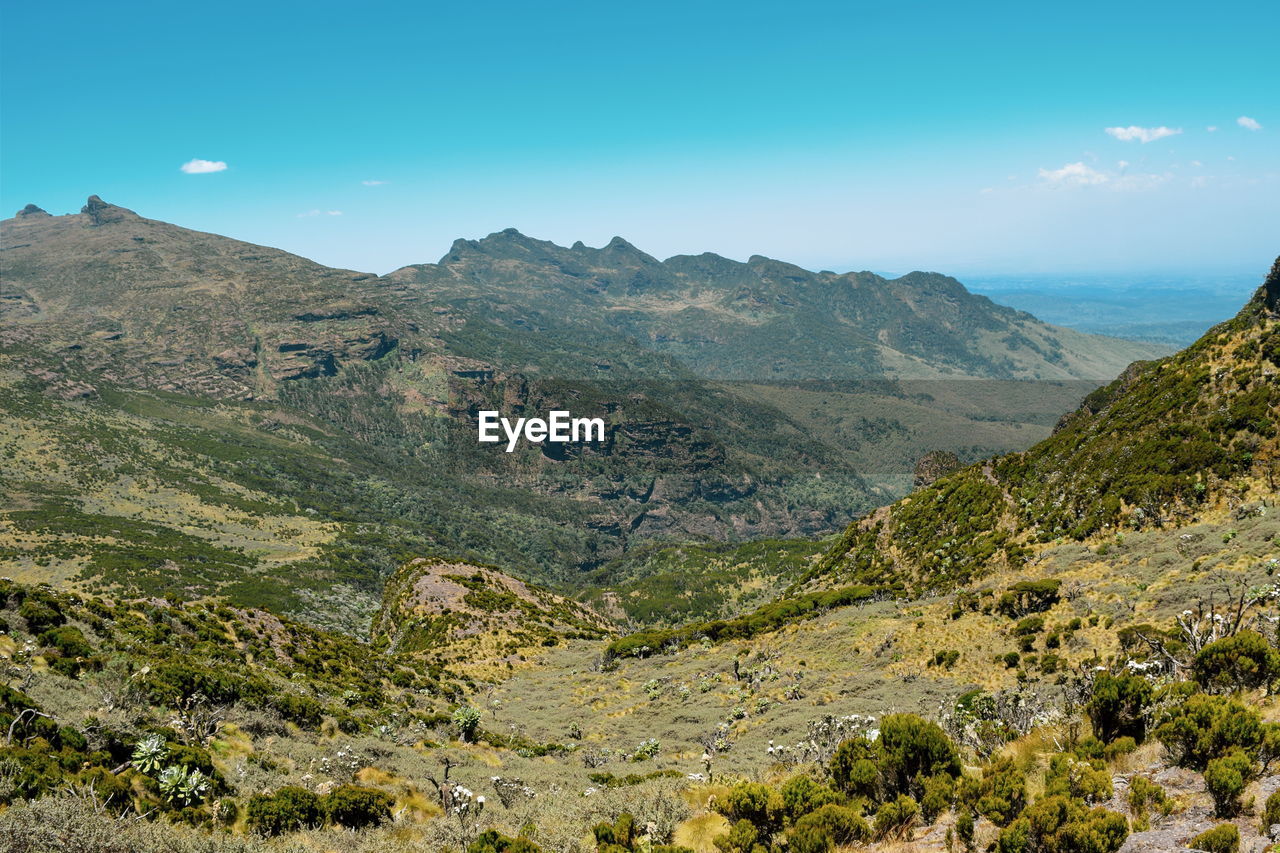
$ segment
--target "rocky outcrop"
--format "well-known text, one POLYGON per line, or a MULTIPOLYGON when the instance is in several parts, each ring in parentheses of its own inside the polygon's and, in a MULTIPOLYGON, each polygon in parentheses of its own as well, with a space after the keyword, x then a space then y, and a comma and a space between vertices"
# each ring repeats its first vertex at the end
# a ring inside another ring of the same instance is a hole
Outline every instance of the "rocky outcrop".
POLYGON ((42 216, 47 217, 51 215, 46 211, 34 204, 28 204, 23 208, 17 212, 16 216, 21 217, 42 216))
POLYGON ((131 216, 136 216, 133 211, 107 203, 96 195, 91 195, 81 210, 81 213, 89 217, 91 225, 95 227, 122 221, 131 216))

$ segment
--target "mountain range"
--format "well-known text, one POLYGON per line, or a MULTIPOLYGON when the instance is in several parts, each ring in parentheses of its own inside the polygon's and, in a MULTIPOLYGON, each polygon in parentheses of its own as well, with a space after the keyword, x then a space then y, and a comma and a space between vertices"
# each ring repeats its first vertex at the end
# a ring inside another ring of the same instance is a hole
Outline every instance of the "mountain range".
POLYGON ((848 517, 909 489, 915 460, 932 450, 952 452, 965 461, 1030 444, 1047 433, 1058 414, 1134 360, 1161 353, 1160 347, 1078 334, 969 294, 955 279, 924 272, 888 281, 872 274, 815 273, 757 256, 744 264, 709 254, 658 261, 618 238, 600 249, 558 246, 506 230, 477 241, 458 240, 440 263, 406 267, 384 276, 327 268, 287 253, 150 220, 94 196, 78 215, 52 216, 32 205, 3 223, 3 357, 7 365, 8 520, 24 531, 39 526, 57 541, 4 541, 23 578, 79 578, 145 590, 222 591, 319 617, 299 596, 318 596, 326 583, 350 583, 366 609, 376 607, 380 584, 407 555, 426 551, 483 560, 545 582, 581 584, 580 572, 608 565, 614 579, 635 576, 625 557, 644 543, 739 541, 766 536, 819 536, 839 530, 848 517), (516 416, 560 407, 609 421, 606 443, 493 453, 475 441, 476 412, 491 407, 516 416), (65 546, 88 517, 112 527, 113 537, 89 536, 91 557, 65 546), (197 551, 208 570, 174 578, 163 567, 197 551), (112 570, 120 550, 146 554, 147 572, 112 570), (48 470, 48 446, 77 465, 48 470), (147 440, 112 441, 124 431, 147 440))
POLYGON ((1280 259, 1242 310, 1182 351, 1161 357, 1134 344, 1072 335, 974 297, 945 277, 812 274, 767 260, 651 259, 624 243, 566 249, 507 232, 454 247, 444 260, 379 277, 321 267, 291 255, 153 222, 91 197, 82 214, 55 218, 31 207, 1 224, 4 322, 0 327, 0 661, 0 849, 26 853, 327 850, 336 853, 833 853, 840 851, 1050 853, 1271 850, 1280 820, 1280 641, 1280 524, 1280 259), (564 400, 609 422, 603 445, 484 453, 473 442, 477 409, 534 412, 564 400))

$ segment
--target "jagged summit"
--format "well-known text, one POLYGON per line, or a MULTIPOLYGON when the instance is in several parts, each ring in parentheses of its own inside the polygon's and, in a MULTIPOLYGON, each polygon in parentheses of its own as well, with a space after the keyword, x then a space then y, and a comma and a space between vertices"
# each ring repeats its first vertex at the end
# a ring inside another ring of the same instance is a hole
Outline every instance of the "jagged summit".
POLYGON ((17 217, 42 216, 51 216, 48 212, 34 204, 28 204, 14 215, 17 217))
POLYGON ((1272 312, 1280 312, 1280 256, 1274 263, 1259 293, 1260 298, 1267 309, 1272 312))
POLYGON ((80 213, 89 216, 92 225, 99 226, 114 222, 118 222, 130 217, 137 218, 137 214, 131 210, 111 204, 106 202, 97 195, 90 195, 80 213))

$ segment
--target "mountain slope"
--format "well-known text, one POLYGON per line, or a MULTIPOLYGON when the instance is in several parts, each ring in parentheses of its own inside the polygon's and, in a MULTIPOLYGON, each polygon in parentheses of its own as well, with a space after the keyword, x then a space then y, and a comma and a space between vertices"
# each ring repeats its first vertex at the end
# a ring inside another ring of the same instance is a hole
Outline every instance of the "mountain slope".
POLYGON ((1265 513, 1262 501, 1275 493, 1280 466, 1280 259, 1252 299, 1235 318, 1214 328, 1188 349, 1162 360, 1134 365, 1114 382, 1088 396, 1078 411, 1064 418, 1053 436, 1027 450, 968 467, 854 523, 809 578, 852 578, 928 588, 954 586, 999 566, 1019 566, 1033 557, 1037 543, 1118 534, 1121 530, 1176 526, 1231 513, 1265 513))
POLYGON ((1073 350, 1054 329, 970 295, 955 281, 921 273, 898 280, 813 274, 761 258, 744 265, 710 255, 659 262, 619 239, 600 249, 558 247, 509 232, 457 243, 441 264, 409 268, 385 277, 324 267, 284 252, 157 222, 92 196, 79 214, 55 217, 31 206, 0 225, 0 400, 4 401, 0 554, 10 576, 72 583, 115 594, 221 594, 355 630, 376 607, 381 583, 409 556, 428 552, 499 565, 523 577, 572 588, 591 581, 583 573, 609 562, 616 577, 628 577, 630 553, 642 565, 647 544, 822 536, 840 529, 850 516, 905 491, 916 458, 940 448, 968 460, 1029 445, 1098 381, 1031 382, 999 404, 967 405, 968 392, 882 381, 914 370, 951 376, 1092 376, 1085 349, 1113 374, 1132 354, 1130 344, 1099 339, 1073 350), (474 439, 479 409, 523 416, 569 405, 577 416, 603 416, 608 434, 602 444, 523 446, 510 455, 474 439), (772 376, 863 376, 872 382, 724 382, 758 369, 772 376), (693 345, 684 331, 697 327, 709 343, 693 345), (345 592, 329 601, 321 592, 337 584, 345 592))
MULTIPOLYGON (((386 276, 470 315, 541 338, 572 336, 602 343, 618 336, 678 360, 703 376, 719 379, 756 380, 907 378, 1109 379, 1134 360, 1168 352, 1161 347, 1097 337, 1043 324, 1030 316, 971 294, 954 278, 919 271, 891 281, 871 273, 817 273, 756 255, 744 264, 709 253, 659 261, 618 237, 599 250, 577 244, 568 249, 509 229, 477 241, 459 240, 439 263, 405 267, 386 276)), ((450 330, 446 338, 481 355, 481 344, 466 326, 450 330)), ((546 370, 590 370, 590 364, 565 360, 560 353, 538 362, 546 370)))

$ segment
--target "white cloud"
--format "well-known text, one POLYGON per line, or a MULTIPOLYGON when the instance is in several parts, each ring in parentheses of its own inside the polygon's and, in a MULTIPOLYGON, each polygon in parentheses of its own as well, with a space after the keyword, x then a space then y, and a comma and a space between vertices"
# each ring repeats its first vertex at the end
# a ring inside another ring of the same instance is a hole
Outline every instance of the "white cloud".
POLYGON ((219 172, 228 169, 227 163, 222 161, 213 161, 202 159, 193 159, 180 166, 181 171, 188 174, 203 174, 219 172))
POLYGON ((340 210, 327 210, 313 209, 308 211, 298 214, 298 218, 303 218, 321 216, 340 216, 344 213, 340 210))
POLYGON ((1240 116, 1236 121, 1238 125, 1252 131, 1258 131, 1262 129, 1261 124, 1256 120, 1247 116, 1240 116))
POLYGON ((1216 126, 1209 126, 1205 129, 1211 133, 1217 132, 1219 128, 1216 126))
POLYGON ((1109 179, 1106 175, 1091 168, 1082 162, 1067 164, 1056 170, 1039 169, 1038 174, 1041 179, 1053 185, 1078 186, 1105 184, 1109 179))
POLYGON ((1197 168, 1202 167, 1203 163, 1198 160, 1192 160, 1191 163, 1192 166, 1197 168))
POLYGON ((1119 160, 1117 166, 1122 171, 1130 165, 1129 161, 1123 160, 1119 160))
POLYGON ((1128 127, 1109 127, 1104 129, 1107 134, 1121 141, 1138 141, 1144 144, 1166 137, 1181 134, 1182 128, 1175 129, 1163 126, 1151 128, 1135 126, 1128 127))
POLYGON ((365 186, 378 186, 386 184, 387 182, 383 180, 371 180, 364 180, 360 183, 365 186))

